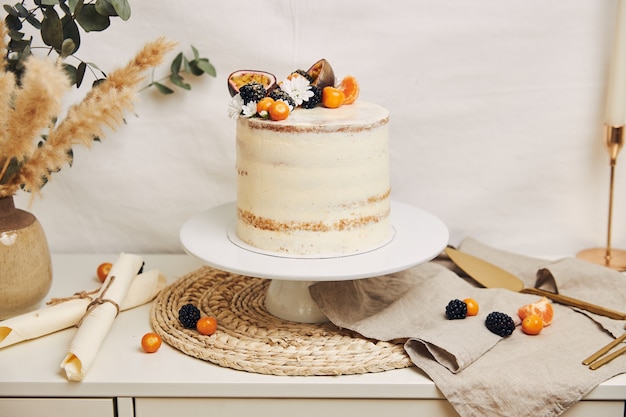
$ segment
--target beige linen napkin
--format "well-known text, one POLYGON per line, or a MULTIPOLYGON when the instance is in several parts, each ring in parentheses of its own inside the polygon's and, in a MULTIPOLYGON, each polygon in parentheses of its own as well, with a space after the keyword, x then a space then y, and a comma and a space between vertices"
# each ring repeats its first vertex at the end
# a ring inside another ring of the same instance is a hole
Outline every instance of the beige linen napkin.
MULTIPOLYGON (((0 349, 24 341, 50 334, 76 325, 85 313, 88 305, 96 296, 97 290, 87 297, 71 297, 47 307, 2 321, 0 321, 0 349)), ((148 271, 136 276, 133 280, 126 296, 120 307, 121 311, 131 309, 151 301, 166 284, 166 279, 157 269, 148 271)))
POLYGON ((119 311, 119 307, 126 296, 133 280, 142 265, 142 257, 135 255, 122 253, 114 264, 98 295, 78 324, 79 327, 68 349, 68 353, 60 365, 65 371, 68 380, 81 381, 88 371, 96 357, 100 347, 111 327, 119 311))
MULTIPOLYGON (((573 405, 601 382, 615 375, 626 372, 626 355, 593 372, 583 365, 580 361, 613 339, 610 334, 587 316, 567 307, 554 304, 555 316, 553 323, 536 336, 525 335, 518 327, 512 336, 503 339, 489 332, 483 324, 488 312, 500 311, 508 314, 519 322, 516 312, 519 307, 540 297, 498 289, 479 288, 442 265, 431 262, 395 274, 363 280, 318 283, 310 288, 311 295, 331 321, 339 326, 357 331, 367 337, 383 340, 406 338, 405 349, 417 367, 427 373, 461 416, 545 416, 556 417, 573 405), (446 320, 445 307, 450 299, 476 298, 480 306, 479 315, 461 320, 446 320)), ((605 275, 605 268, 592 266, 591 270, 574 258, 568 270, 583 271, 586 275, 571 273, 566 277, 560 270, 565 261, 551 262, 502 252, 468 239, 461 248, 487 259, 523 277, 528 285, 533 285, 537 271, 556 265, 553 275, 561 291, 575 287, 582 293, 599 274, 605 275)), ((615 284, 601 291, 595 288, 593 298, 579 297, 615 309, 619 306, 604 304, 604 297, 614 297, 615 286, 626 292, 626 283, 622 274, 608 270, 615 284)), ((623 328, 624 322, 608 319, 611 329, 623 328)), ((626 306, 626 295, 620 303, 626 306)))

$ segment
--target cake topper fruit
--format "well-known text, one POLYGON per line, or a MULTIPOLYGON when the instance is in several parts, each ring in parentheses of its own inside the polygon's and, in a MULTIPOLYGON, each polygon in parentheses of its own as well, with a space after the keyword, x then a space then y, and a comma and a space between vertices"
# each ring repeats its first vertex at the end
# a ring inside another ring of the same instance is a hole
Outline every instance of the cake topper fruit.
POLYGON ((329 86, 335 86, 335 75, 333 70, 329 62, 325 59, 321 59, 312 65, 306 73, 311 77, 311 84, 315 86, 320 89, 329 86))
POLYGON ((273 74, 264 71, 250 70, 239 70, 230 74, 228 78, 228 87, 231 97, 239 93, 242 86, 252 82, 256 82, 262 85, 267 90, 272 89, 276 83, 276 78, 273 74))
POLYGON ((359 86, 357 80, 354 76, 347 76, 342 79, 341 83, 336 85, 334 72, 328 61, 321 58, 306 71, 299 69, 292 72, 282 81, 276 83, 276 77, 272 74, 264 71, 250 70, 241 70, 233 72, 228 78, 228 88, 232 98, 229 108, 229 116, 233 118, 244 117, 257 117, 277 121, 286 119, 292 111, 298 108, 309 109, 322 105, 328 108, 336 108, 354 103, 359 95, 359 86), (286 105, 276 103, 285 103, 286 105))

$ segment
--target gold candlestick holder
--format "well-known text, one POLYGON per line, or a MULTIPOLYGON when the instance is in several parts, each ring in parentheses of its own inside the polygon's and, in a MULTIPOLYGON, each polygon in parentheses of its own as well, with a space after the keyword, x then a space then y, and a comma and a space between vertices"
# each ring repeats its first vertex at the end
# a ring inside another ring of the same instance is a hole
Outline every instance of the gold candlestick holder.
POLYGON ((621 271, 626 270, 626 250, 612 249, 612 226, 613 204, 614 188, 615 172, 618 156, 624 144, 624 125, 620 126, 610 126, 606 125, 605 145, 610 155, 610 172, 609 195, 608 221, 607 228, 607 243, 605 248, 595 248, 583 250, 576 255, 578 258, 586 260, 596 264, 603 265, 621 271))

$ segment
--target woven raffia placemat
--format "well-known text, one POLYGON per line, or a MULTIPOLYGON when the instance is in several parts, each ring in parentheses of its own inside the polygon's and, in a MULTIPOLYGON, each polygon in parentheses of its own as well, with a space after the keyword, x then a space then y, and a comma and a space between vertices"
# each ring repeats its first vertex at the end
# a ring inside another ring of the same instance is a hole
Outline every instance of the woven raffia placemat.
POLYGON ((230 368, 263 374, 282 375, 332 375, 369 373, 408 367, 412 364, 400 341, 396 343, 377 341, 365 338, 356 333, 336 327, 332 323, 306 324, 285 321, 268 313, 264 305, 265 296, 270 280, 233 274, 208 267, 203 267, 180 278, 158 295, 151 309, 152 326, 165 342, 190 356, 230 368), (195 330, 185 329, 178 321, 178 311, 181 306, 190 302, 200 309, 202 316, 215 316, 218 322, 218 330, 214 335, 204 336, 195 330))

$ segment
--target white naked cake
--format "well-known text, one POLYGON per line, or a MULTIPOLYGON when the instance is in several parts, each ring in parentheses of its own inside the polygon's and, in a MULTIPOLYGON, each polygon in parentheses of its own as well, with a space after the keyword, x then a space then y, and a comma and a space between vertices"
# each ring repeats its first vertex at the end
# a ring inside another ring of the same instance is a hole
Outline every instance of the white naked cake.
POLYGON ((317 255, 324 256, 352 254, 374 249, 387 243, 393 234, 389 219, 390 209, 390 193, 388 135, 388 111, 379 105, 359 101, 333 110, 320 106, 312 109, 295 109, 286 120, 278 121, 239 117, 237 124, 237 217, 236 232, 239 239, 248 245, 265 250, 296 255, 317 255))

